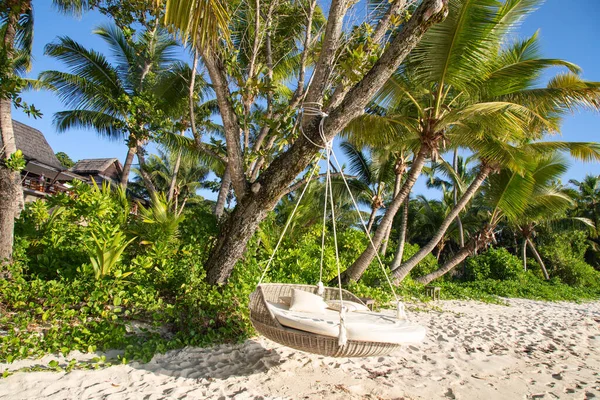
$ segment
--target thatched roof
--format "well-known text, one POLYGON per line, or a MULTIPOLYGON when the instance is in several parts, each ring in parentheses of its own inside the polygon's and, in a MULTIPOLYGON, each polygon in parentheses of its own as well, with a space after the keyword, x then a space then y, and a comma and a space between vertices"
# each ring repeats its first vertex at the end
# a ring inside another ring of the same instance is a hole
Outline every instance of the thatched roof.
MULTIPOLYGON (((17 121, 13 120, 13 125, 16 147, 22 151, 25 159, 28 161, 35 161, 60 170, 64 170, 65 169, 55 155, 53 150, 41 132, 34 128, 17 121)), ((2 145, 0 136, 0 147, 2 145)))
POLYGON ((86 175, 103 174, 109 167, 115 163, 117 163, 117 169, 120 173, 122 170, 122 166, 117 158, 100 158, 98 159, 86 159, 80 160, 72 167, 69 170, 78 174, 82 175, 86 175))

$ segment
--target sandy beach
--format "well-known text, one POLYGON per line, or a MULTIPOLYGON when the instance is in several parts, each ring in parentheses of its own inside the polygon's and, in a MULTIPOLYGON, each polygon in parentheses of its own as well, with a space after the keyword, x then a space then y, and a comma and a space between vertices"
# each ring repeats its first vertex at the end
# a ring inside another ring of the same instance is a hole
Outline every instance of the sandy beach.
MULTIPOLYGON (((240 345, 224 345, 211 348, 187 348, 156 356, 147 364, 134 363, 93 371, 75 370, 69 373, 45 372, 20 372, 0 381, 0 399, 177 399, 182 398, 203 399, 450 399, 589 399, 600 396, 600 302, 584 303, 552 303, 523 300, 508 300, 508 306, 486 304, 469 301, 438 301, 433 309, 410 312, 411 319, 428 327, 427 339, 420 345, 406 347, 389 356, 360 359, 336 359, 312 355, 286 348, 263 338, 253 338, 240 345)), ((48 362, 56 357, 48 356, 41 360, 21 360, 10 365, 0 364, 0 371, 48 362)), ((74 355, 80 359, 89 359, 91 355, 74 355)))

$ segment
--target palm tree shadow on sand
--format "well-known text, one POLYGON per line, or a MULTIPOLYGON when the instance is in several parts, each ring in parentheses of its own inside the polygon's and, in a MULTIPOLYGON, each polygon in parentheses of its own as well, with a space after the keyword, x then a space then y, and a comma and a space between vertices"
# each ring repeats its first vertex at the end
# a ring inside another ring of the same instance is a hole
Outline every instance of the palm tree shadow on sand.
POLYGON ((195 348, 191 347, 170 351, 164 354, 156 355, 149 363, 141 364, 131 364, 134 368, 148 371, 158 375, 167 375, 177 378, 181 377, 192 379, 225 379, 235 376, 247 376, 263 372, 277 365, 282 361, 277 351, 265 349, 260 343, 254 340, 248 340, 240 345, 222 345, 209 348, 195 348))

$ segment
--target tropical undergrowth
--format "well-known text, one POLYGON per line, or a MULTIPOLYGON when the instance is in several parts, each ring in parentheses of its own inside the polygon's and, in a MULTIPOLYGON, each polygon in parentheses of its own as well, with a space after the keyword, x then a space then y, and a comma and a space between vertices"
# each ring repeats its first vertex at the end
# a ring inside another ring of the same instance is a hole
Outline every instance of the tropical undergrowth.
MULTIPOLYGON (((181 215, 174 214, 164 198, 155 199, 152 207, 140 206, 138 214, 131 213, 129 201, 121 191, 75 183, 73 196, 58 194, 42 202, 29 203, 17 222, 14 261, 8 268, 10 278, 0 280, 0 362, 59 353, 65 355, 74 350, 93 353, 114 349, 123 350, 120 362, 136 359, 148 361, 155 353, 186 346, 201 346, 226 342, 239 342, 254 334, 248 315, 248 301, 275 247, 283 225, 274 214, 265 221, 227 284, 217 287, 206 284, 203 264, 217 232, 217 223, 208 204, 196 204, 186 208, 181 215)), ((540 250, 545 256, 552 279, 544 282, 539 266, 533 262, 525 272, 520 259, 503 248, 491 249, 471 258, 454 274, 432 283, 442 288, 442 298, 498 302, 499 296, 549 300, 581 300, 598 298, 600 294, 599 273, 583 261, 586 248, 586 235, 571 235, 569 242, 559 233, 540 242, 540 250)), ((313 284, 332 281, 338 273, 331 227, 326 227, 325 249, 321 252, 321 225, 296 226, 285 236, 264 277, 264 281, 313 284), (322 277, 320 273, 321 253, 323 260, 322 277)), ((383 272, 375 260, 360 281, 346 287, 359 296, 375 299, 377 308, 391 304, 393 297, 383 272)), ((368 244, 365 234, 349 225, 338 226, 339 265, 343 271, 368 244)), ((400 298, 407 301, 426 300, 424 287, 412 280, 439 268, 437 259, 429 254, 395 290, 400 298)), ((407 243, 403 259, 409 259, 420 247, 407 243)), ((389 266, 394 253, 394 244, 382 259, 384 265, 389 266)))

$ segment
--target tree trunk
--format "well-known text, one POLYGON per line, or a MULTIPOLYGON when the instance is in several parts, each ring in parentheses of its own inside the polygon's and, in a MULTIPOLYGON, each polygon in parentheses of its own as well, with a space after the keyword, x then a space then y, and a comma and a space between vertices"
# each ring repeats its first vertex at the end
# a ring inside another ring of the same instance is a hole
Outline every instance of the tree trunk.
POLYGON ((367 228, 367 232, 365 233, 370 234, 378 209, 377 207, 372 207, 372 210, 368 221, 367 228))
POLYGON ((0 202, 0 266, 6 261, 10 261, 12 257, 14 233, 14 222, 18 209, 18 198, 21 193, 20 188, 20 178, 19 173, 0 165, 0 198, 2 199, 0 202))
POLYGON ((225 204, 230 190, 231 182, 229 168, 226 166, 221 182, 221 186, 219 191, 217 200, 215 206, 215 215, 219 221, 221 219, 224 213, 225 204))
POLYGON ((167 197, 168 203, 172 201, 174 196, 177 179, 177 177, 180 166, 182 154, 179 150, 173 170, 171 181, 169 186, 168 199, 167 197))
POLYGON ((432 281, 441 277, 453 269, 466 259, 470 255, 473 253, 472 246, 467 245, 460 250, 452 257, 441 267, 437 270, 422 277, 416 278, 416 281, 425 285, 429 284, 432 281))
MULTIPOLYGON (((182 156, 182 152, 181 149, 178 153, 175 164, 173 168, 173 173, 169 187, 168 198, 167 197, 168 203, 172 201, 175 190, 177 179, 178 172, 180 168, 180 165, 182 156)), ((185 131, 182 130, 180 133, 180 137, 184 135, 185 131)), ((176 208, 177 204, 175 204, 176 208)))
POLYGON ((491 243, 494 237, 493 232, 496 226, 486 225, 478 234, 474 235, 472 239, 462 248, 456 253, 441 267, 437 270, 416 279, 416 281, 425 285, 429 284, 432 281, 441 277, 452 270, 462 262, 469 256, 475 253, 479 249, 484 247, 491 243))
POLYGON ((524 238, 523 241, 521 250, 522 252, 522 257, 523 267, 524 271, 527 271, 527 238, 524 238))
POLYGON ((121 177, 120 184, 123 189, 126 189, 128 185, 129 176, 132 164, 133 164, 134 157, 137 151, 137 147, 133 146, 128 148, 128 152, 124 163, 121 177))
MULTIPOLYGON (((457 226, 458 226, 459 234, 460 247, 464 247, 465 244, 464 239, 464 230, 461 218, 459 213, 456 218, 457 226)), ((453 168, 456 174, 458 174, 458 150, 455 150, 453 157, 453 168)), ((456 184, 454 184, 453 193, 453 203, 456 208, 458 201, 458 188, 456 184)))
POLYGON ((408 222, 409 206, 409 198, 407 198, 404 203, 403 206, 402 216, 399 237, 398 242, 398 246, 393 260, 390 268, 393 270, 397 268, 401 265, 405 246, 407 229, 408 222))
MULTIPOLYGON (((392 229, 393 224, 394 223, 390 224, 384 237, 384 238, 380 251, 380 255, 384 257, 387 251, 388 243, 389 243, 389 239, 392 229)), ((397 196, 398 193, 401 187, 402 179, 402 174, 396 174, 395 176, 395 180, 393 193, 393 197, 397 196)))
MULTIPOLYGON (((308 118, 303 125, 305 135, 301 135, 288 150, 276 157, 262 174, 250 185, 245 178, 240 141, 240 128, 231 100, 225 69, 215 58, 215 52, 204 51, 204 60, 215 91, 222 117, 227 147, 227 158, 233 187, 236 194, 237 204, 233 213, 226 223, 221 225, 221 231, 205 265, 207 272, 207 283, 224 283, 242 254, 259 223, 276 204, 289 186, 309 164, 320 149, 312 143, 323 144, 322 134, 326 142, 330 140, 354 118, 364 113, 364 108, 373 96, 397 69, 431 26, 442 21, 448 13, 447 0, 423 0, 400 31, 395 35, 380 57, 360 81, 351 87, 340 104, 328 112, 328 116, 322 124, 319 117, 308 118)), ((390 209, 390 217, 383 219, 386 227, 413 185, 421 170, 429 149, 413 164, 415 175, 409 178, 390 209)), ((313 99, 307 95, 307 101, 320 101, 326 93, 315 89, 315 78, 309 88, 308 93, 322 92, 313 99)), ((368 265, 377 250, 369 249, 359 263, 368 265)), ((312 75, 324 74, 330 67, 319 61, 312 75)), ((331 29, 327 29, 323 43, 338 39, 331 37, 331 29)), ((380 245, 384 231, 374 237, 380 245)), ((321 56, 328 51, 324 45, 321 56)), ((327 21, 329 26, 331 19, 331 12, 327 21)))
MULTIPOLYGON (((0 265, 12 259, 14 236, 14 221, 17 216, 19 205, 19 199, 22 195, 22 191, 19 172, 6 168, 3 161, 17 151, 12 119, 12 98, 1 97, 0 102, 0 136, 2 140, 0 144, 0 265)), ((32 5, 27 1, 14 4, 5 4, 9 9, 7 18, 4 22, 5 27, 2 47, 1 51, 8 61, 12 61, 14 54, 14 44, 19 15, 32 5)))
POLYGON ((465 207, 480 187, 491 171, 490 167, 483 165, 482 166, 477 176, 463 195, 457 204, 446 217, 438 230, 432 239, 408 260, 393 272, 394 279, 398 282, 405 278, 416 265, 426 256, 433 251, 437 244, 441 241, 450 225, 458 215, 465 207))
POLYGON ((261 192, 256 194, 249 192, 240 203, 236 204, 235 208, 229 217, 224 220, 215 244, 206 263, 207 269, 206 281, 210 284, 220 284, 225 283, 231 274, 236 263, 242 257, 248 242, 257 230, 259 224, 276 204, 280 197, 271 192, 269 193, 261 192))
POLYGON ((427 146, 422 146, 418 153, 414 159, 406 180, 400 191, 387 208, 384 216, 381 221, 380 225, 373 238, 373 243, 374 247, 369 244, 365 250, 352 265, 341 274, 342 282, 347 283, 350 281, 358 281, 375 256, 378 249, 381 244, 387 228, 392 222, 398 210, 410 193, 414 184, 419 176, 430 150, 427 146))
POLYGON ((136 153, 138 158, 139 166, 139 171, 147 191, 152 200, 156 194, 156 189, 154 185, 148 172, 144 169, 145 165, 145 150, 142 145, 138 145, 136 153))
POLYGON ((544 278, 547 280, 551 279, 550 278, 544 262, 543 261, 537 250, 531 241, 531 240, 527 239, 527 244, 534 255, 534 257, 540 266, 544 275, 544 278))

